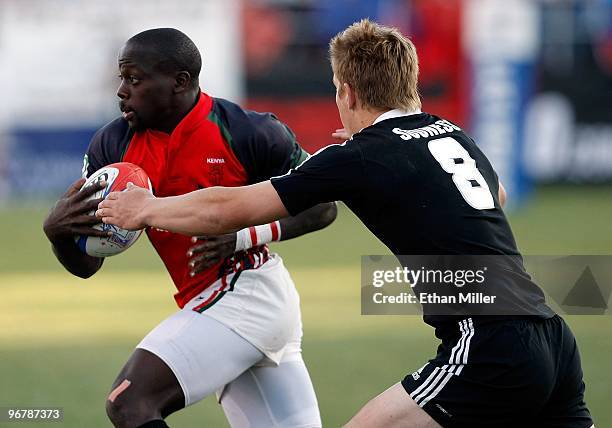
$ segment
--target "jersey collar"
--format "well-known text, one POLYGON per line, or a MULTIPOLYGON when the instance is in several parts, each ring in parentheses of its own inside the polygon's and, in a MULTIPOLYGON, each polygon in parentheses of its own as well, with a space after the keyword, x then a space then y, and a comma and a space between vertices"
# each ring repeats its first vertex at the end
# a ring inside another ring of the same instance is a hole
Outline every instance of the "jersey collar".
POLYGON ((411 111, 399 109, 394 109, 386 112, 377 117, 374 121, 372 125, 373 125, 385 120, 399 117, 413 115, 422 113, 420 109, 418 109, 411 111))
POLYGON ((212 97, 203 92, 200 92, 199 97, 196 103, 189 113, 182 119, 173 131, 171 135, 188 133, 199 126, 208 116, 212 108, 212 97))

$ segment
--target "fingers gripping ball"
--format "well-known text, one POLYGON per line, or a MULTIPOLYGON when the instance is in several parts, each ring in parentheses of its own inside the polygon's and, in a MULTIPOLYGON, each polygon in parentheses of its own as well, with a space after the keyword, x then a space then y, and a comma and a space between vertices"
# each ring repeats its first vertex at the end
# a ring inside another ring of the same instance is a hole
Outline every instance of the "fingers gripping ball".
MULTIPOLYGON (((105 187, 90 197, 90 199, 105 198, 110 192, 117 191, 122 191, 126 189, 128 183, 132 183, 136 186, 142 187, 152 191, 152 185, 145 171, 141 168, 134 164, 126 162, 121 162, 108 165, 100 169, 90 176, 84 184, 82 189, 97 182, 104 181, 107 183, 105 187)), ((109 237, 76 236, 75 240, 79 248, 88 255, 96 257, 106 257, 115 255, 124 251, 132 245, 138 239, 143 230, 129 231, 110 224, 99 223, 92 228, 110 233, 109 237)), ((94 216, 94 210, 89 214, 94 216)))

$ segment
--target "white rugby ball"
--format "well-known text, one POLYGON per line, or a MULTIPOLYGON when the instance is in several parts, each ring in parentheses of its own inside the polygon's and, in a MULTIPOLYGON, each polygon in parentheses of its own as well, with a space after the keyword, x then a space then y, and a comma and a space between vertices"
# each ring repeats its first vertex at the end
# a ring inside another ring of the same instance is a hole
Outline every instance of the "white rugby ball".
MULTIPOLYGON (((106 181, 106 187, 93 195, 88 200, 100 198, 105 198, 111 191, 124 191, 129 181, 137 186, 145 188, 152 191, 152 185, 147 175, 143 169, 134 164, 126 162, 120 162, 103 167, 91 175, 83 185, 82 189, 95 183, 101 181, 106 181)), ((92 227, 95 229, 111 233, 110 237, 78 236, 75 237, 75 241, 80 249, 85 253, 94 257, 106 257, 119 254, 126 250, 140 237, 142 230, 132 231, 126 230, 113 225, 101 223, 92 227)), ((94 214, 93 210, 90 214, 94 214)))

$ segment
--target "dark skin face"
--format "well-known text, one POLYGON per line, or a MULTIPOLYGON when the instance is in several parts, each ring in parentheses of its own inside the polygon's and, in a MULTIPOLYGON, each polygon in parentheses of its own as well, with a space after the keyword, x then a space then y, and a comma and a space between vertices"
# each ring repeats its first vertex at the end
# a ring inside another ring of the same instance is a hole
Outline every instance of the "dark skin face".
POLYGON ((120 84, 117 94, 120 99, 119 106, 130 127, 135 131, 141 131, 147 129, 158 130, 169 134, 193 107, 197 99, 199 88, 192 83, 192 78, 187 71, 161 72, 156 68, 157 62, 155 53, 149 49, 128 42, 121 50, 118 59, 120 84))

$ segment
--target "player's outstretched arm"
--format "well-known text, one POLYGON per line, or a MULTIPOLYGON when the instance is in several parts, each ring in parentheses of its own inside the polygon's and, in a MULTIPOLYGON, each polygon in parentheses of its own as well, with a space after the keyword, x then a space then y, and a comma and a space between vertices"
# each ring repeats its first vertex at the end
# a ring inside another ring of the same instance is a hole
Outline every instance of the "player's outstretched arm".
POLYGON ((255 224, 264 224, 290 215, 269 180, 252 185, 240 187, 213 187, 192 192, 184 195, 156 199, 148 190, 129 185, 126 192, 113 192, 100 204, 96 215, 106 223, 113 224, 125 229, 136 230, 148 226, 188 235, 216 235, 231 232, 255 224))
POLYGON ((319 204, 294 216, 281 219, 268 224, 252 226, 228 234, 199 236, 191 238, 194 245, 187 251, 188 265, 192 277, 237 252, 276 241, 283 241, 325 228, 334 221, 337 215, 337 205, 333 202, 319 204))
POLYGON ((97 272, 102 265, 104 259, 89 256, 81 251, 77 246, 74 239, 75 235, 102 236, 107 236, 106 233, 92 228, 93 225, 100 223, 99 219, 87 213, 95 209, 101 199, 88 200, 89 197, 104 187, 104 183, 96 183, 79 192, 86 179, 80 179, 73 183, 68 190, 53 207, 44 221, 43 229, 52 246, 52 250, 60 263, 73 275, 83 278, 88 278, 97 272))

